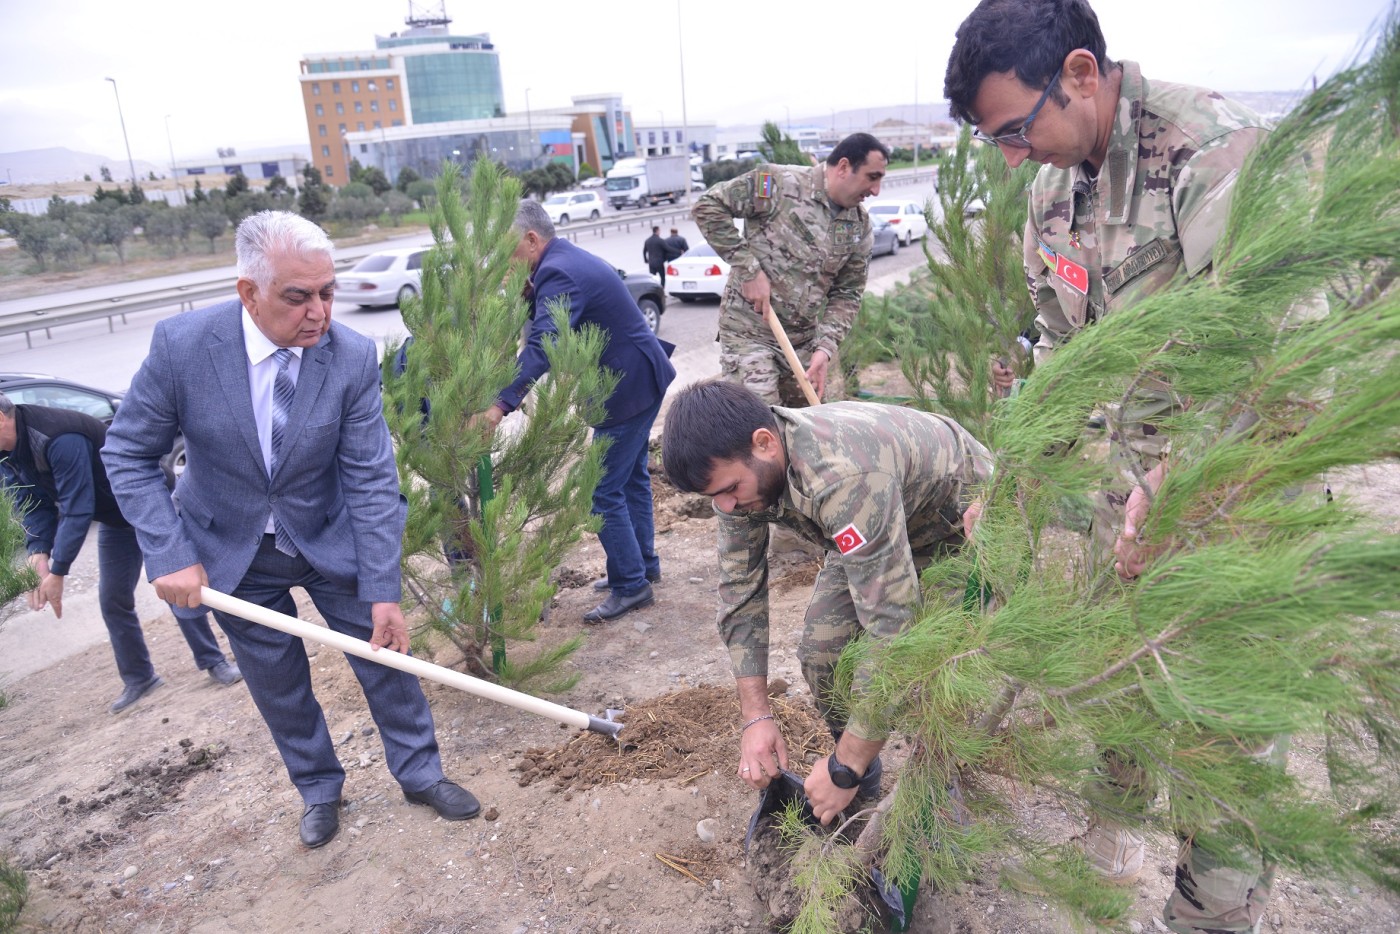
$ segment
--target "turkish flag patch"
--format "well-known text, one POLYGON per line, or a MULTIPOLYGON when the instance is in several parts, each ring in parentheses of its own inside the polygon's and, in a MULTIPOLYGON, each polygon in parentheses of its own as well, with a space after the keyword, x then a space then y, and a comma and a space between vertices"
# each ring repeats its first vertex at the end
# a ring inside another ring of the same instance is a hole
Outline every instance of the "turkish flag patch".
POLYGON ((1088 274, 1086 268, 1071 261, 1061 254, 1057 256, 1056 274, 1069 286, 1082 294, 1086 294, 1089 286, 1088 274))
POLYGON ((867 540, 853 523, 834 534, 834 541, 839 552, 843 555, 852 553, 865 545, 867 540))

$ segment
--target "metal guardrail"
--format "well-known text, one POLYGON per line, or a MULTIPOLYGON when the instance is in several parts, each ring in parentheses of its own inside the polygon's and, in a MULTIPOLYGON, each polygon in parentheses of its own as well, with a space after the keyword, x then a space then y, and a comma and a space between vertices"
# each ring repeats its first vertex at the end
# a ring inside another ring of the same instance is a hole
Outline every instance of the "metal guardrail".
MULTIPOLYGON (((124 324, 128 314, 176 306, 183 312, 217 299, 230 297, 232 289, 227 272, 221 272, 205 281, 197 281, 184 286, 139 290, 98 300, 92 300, 14 312, 0 316, 0 337, 24 334, 27 346, 32 348, 32 332, 42 331, 50 338, 54 327, 107 319, 110 333, 115 329, 114 319, 120 318, 124 324)), ((660 208, 617 211, 598 220, 571 224, 557 229, 557 234, 577 243, 579 235, 590 234, 604 239, 610 229, 624 234, 633 232, 634 225, 644 229, 691 218, 691 203, 682 203, 660 208)), ((901 171, 887 176, 884 185, 900 185, 929 180, 934 174, 930 171, 901 171)), ((378 244, 363 244, 351 251, 355 254, 337 259, 337 268, 343 268, 374 249, 378 244)))

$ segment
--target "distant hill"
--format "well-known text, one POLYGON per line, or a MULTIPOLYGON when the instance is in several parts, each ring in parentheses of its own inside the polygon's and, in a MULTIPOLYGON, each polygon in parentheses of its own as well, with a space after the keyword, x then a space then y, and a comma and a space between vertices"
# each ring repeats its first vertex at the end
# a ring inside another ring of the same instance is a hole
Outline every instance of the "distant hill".
MULTIPOLYGON (((13 185, 38 184, 80 180, 87 174, 95 181, 99 180, 101 167, 105 165, 111 170, 113 180, 126 184, 130 174, 127 159, 74 151, 63 147, 0 153, 0 179, 13 185)), ((135 160, 135 169, 142 180, 148 178, 151 171, 159 176, 169 174, 169 167, 156 165, 142 160, 135 160)))

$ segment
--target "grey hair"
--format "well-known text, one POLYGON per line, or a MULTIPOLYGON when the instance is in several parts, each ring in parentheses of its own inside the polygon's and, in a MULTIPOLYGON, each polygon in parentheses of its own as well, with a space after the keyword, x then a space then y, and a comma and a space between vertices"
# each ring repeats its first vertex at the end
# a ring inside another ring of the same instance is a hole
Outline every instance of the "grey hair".
POLYGON ((13 417, 15 410, 15 404, 5 393, 0 393, 0 416, 9 417, 13 417))
POLYGON ((247 217, 238 226, 235 238, 238 277, 252 281, 261 289, 270 288, 274 279, 271 258, 274 254, 289 253, 300 256, 311 254, 333 255, 334 245, 324 231, 314 223, 296 214, 283 211, 262 211, 247 217))
POLYGON ((555 237, 555 227, 549 216, 540 203, 529 199, 521 199, 513 225, 514 229, 523 236, 526 232, 533 231, 543 240, 547 241, 555 237))

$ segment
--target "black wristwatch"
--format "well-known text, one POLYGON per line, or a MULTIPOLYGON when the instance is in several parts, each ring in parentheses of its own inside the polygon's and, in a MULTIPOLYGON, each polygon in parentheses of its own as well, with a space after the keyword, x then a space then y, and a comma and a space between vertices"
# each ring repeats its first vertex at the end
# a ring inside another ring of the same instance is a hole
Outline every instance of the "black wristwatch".
POLYGON ((858 774, 850 767, 843 764, 838 760, 835 751, 828 758, 828 771, 833 785, 840 789, 847 790, 857 787, 863 776, 858 774))

